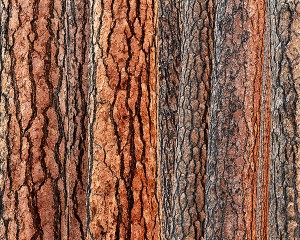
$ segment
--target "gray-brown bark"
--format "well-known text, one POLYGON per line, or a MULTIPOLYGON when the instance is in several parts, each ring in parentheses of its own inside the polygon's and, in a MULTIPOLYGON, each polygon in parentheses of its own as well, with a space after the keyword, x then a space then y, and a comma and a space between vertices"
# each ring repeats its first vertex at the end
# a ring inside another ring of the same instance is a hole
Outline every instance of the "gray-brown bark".
POLYGON ((181 36, 180 32, 181 24, 180 22, 181 8, 179 0, 159 0, 158 25, 158 85, 157 89, 158 93, 158 159, 160 166, 160 170, 161 192, 162 196, 160 205, 162 216, 162 234, 166 239, 170 239, 171 235, 172 219, 173 210, 172 207, 172 197, 174 170, 176 141, 177 135, 178 113, 179 80, 181 61, 181 36))
POLYGON ((269 234, 269 239, 300 239, 300 204, 299 200, 300 182, 299 161, 300 157, 299 152, 299 126, 300 118, 299 97, 300 91, 299 84, 300 64, 299 57, 300 47, 299 43, 300 11, 300 4, 296 2, 274 1, 269 1, 269 6, 271 33, 270 45, 271 53, 271 80, 272 84, 271 103, 271 143, 269 197, 269 214, 268 218, 269 234))
POLYGON ((212 1, 199 1, 189 0, 182 3, 182 9, 181 60, 179 83, 178 116, 178 122, 176 136, 176 144, 173 184, 172 226, 171 239, 200 239, 203 235, 205 214, 204 209, 205 172, 207 149, 208 120, 212 57, 212 32, 213 26, 212 1))
POLYGON ((170 239, 200 238, 203 234, 204 212, 204 198, 205 170, 209 97, 211 72, 212 34, 213 15, 212 13, 212 1, 187 1, 183 3, 176 1, 160 1, 159 28, 159 120, 159 153, 162 187, 162 193, 163 237, 170 239))

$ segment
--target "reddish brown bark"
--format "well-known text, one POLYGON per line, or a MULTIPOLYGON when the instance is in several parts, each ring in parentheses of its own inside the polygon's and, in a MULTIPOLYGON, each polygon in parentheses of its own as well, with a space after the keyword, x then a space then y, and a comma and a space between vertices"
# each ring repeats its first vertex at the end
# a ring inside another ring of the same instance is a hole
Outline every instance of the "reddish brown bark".
POLYGON ((156 63, 154 33, 156 25, 156 7, 154 2, 144 0, 134 1, 104 0, 106 1, 92 1, 91 6, 91 66, 89 110, 89 162, 88 223, 88 239, 159 239, 160 231, 158 183, 157 182, 158 170, 156 160, 156 63))
POLYGON ((263 35, 264 9, 265 5, 264 1, 251 1, 217 1, 216 6, 214 47, 214 68, 212 86, 210 127, 209 132, 209 146, 207 163, 206 204, 206 216, 205 239, 256 239, 256 218, 255 214, 257 191, 256 187, 258 160, 260 121, 260 110, 263 52, 263 35))
POLYGON ((1 139, 1 204, 0 239, 84 239, 85 231, 85 202, 87 162, 86 141, 85 133, 86 117, 87 70, 86 66, 87 46, 87 2, 83 1, 32 1, 1 1, 1 139))

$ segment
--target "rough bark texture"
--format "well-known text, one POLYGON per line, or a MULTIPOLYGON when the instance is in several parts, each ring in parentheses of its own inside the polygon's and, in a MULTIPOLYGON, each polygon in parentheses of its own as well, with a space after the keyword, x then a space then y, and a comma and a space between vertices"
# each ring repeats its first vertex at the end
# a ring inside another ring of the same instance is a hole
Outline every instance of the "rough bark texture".
POLYGON ((221 1, 216 2, 215 30, 214 35, 214 68, 212 84, 210 125, 208 142, 209 146, 207 163, 206 204, 206 216, 205 239, 256 239, 255 221, 256 193, 256 188, 259 142, 260 108, 261 90, 263 45, 264 15, 264 9, 265 5, 263 1, 221 1))
POLYGON ((157 86, 158 96, 158 159, 160 166, 161 196, 162 196, 160 204, 162 219, 162 234, 166 239, 170 239, 172 223, 172 216, 173 212, 172 205, 172 197, 174 170, 175 154, 178 119, 178 109, 179 81, 181 58, 180 52, 181 46, 181 40, 180 29, 181 25, 180 20, 181 9, 179 0, 159 0, 158 19, 158 82, 157 86))
POLYGON ((177 239, 300 239, 300 165, 299 160, 300 80, 300 4, 296 1, 271 0, 64 0, 0 0, 0 240, 55 239, 127 239, 177 239))
POLYGON ((159 159, 161 168, 162 194, 162 220, 163 236, 167 239, 197 239, 203 236, 205 170, 208 122, 209 96, 211 72, 212 48, 212 32, 213 18, 211 1, 187 1, 183 3, 176 1, 160 1, 159 24, 159 111, 158 121, 160 133, 159 159))
POLYGON ((179 80, 178 121, 176 136, 176 142, 172 200, 173 200, 172 214, 171 239, 200 239, 203 235, 204 215, 204 195, 207 142, 210 84, 211 79, 212 41, 212 1, 199 1, 189 0, 183 2, 182 7, 181 60, 181 64, 179 80))
POLYGON ((160 230, 159 207, 159 195, 157 182, 158 170, 156 158, 156 65, 154 33, 156 24, 156 6, 153 1, 145 0, 128 1, 116 0, 91 1, 91 66, 89 110, 89 173, 88 208, 88 239, 159 239, 160 230))
POLYGON ((300 200, 299 196, 300 186, 300 175, 299 168, 300 164, 299 145, 299 134, 300 110, 299 106, 300 82, 300 63, 299 59, 300 47, 299 42, 300 12, 300 4, 297 2, 273 1, 269 1, 270 9, 271 40, 270 38, 271 60, 272 71, 271 76, 272 81, 271 108, 272 112, 271 141, 270 181, 269 204, 269 239, 300 239, 300 200))
POLYGON ((1 1, 1 102, 0 131, 1 191, 0 239, 84 239, 85 231, 85 201, 87 166, 86 117, 87 68, 85 63, 87 58, 87 1, 1 1))

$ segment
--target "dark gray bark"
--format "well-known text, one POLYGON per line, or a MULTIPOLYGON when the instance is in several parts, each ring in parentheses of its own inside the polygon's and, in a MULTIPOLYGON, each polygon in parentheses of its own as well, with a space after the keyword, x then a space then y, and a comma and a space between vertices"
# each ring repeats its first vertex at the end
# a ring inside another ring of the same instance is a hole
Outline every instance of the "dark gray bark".
POLYGON ((162 234, 167 239, 171 239, 171 229, 173 224, 172 217, 173 213, 172 202, 172 197, 174 170, 176 141, 177 137, 178 113, 179 77, 180 76, 181 56, 181 36, 180 32, 181 25, 180 21, 181 9, 180 0, 159 0, 158 25, 158 104, 158 159, 160 166, 161 192, 162 196, 160 205, 162 213, 162 234))

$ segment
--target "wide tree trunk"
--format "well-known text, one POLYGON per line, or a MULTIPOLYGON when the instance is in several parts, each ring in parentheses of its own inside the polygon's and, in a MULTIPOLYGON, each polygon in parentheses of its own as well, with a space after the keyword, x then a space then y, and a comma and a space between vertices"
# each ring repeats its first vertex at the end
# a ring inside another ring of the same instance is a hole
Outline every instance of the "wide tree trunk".
POLYGON ((91 28, 89 102, 89 123, 88 127, 89 141, 89 165, 88 174, 87 217, 88 239, 159 239, 160 225, 159 214, 158 169, 156 158, 156 53, 155 36, 156 12, 154 3, 146 0, 134 0, 130 1, 114 0, 115 1, 107 0, 103 1, 91 1, 91 28))
POLYGON ((0 239, 16 240, 21 239, 90 239, 171 239, 300 239, 300 204, 299 200, 300 182, 299 125, 300 63, 299 59, 300 5, 297 1, 267 0, 150 0, 1 0, 0 6, 0 239))
POLYGON ((87 120, 87 76, 88 8, 87 1, 55 1, 51 0, 41 1, 28 0, 30 1, 1 1, 1 106, 1 137, 0 141, 1 181, 1 206, 0 239, 85 239, 86 212, 85 207, 87 165, 87 140, 86 136, 87 120))

